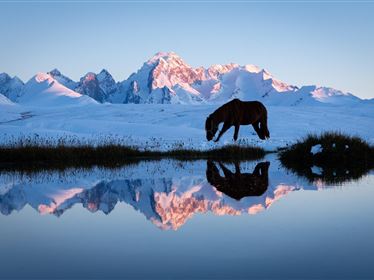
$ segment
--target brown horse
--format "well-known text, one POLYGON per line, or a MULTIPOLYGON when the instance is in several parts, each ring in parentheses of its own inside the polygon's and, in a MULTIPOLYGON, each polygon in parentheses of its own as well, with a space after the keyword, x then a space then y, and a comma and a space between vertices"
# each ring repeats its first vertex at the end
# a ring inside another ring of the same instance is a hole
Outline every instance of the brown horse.
POLYGON ((229 128, 233 126, 235 127, 234 140, 237 141, 240 125, 252 125, 260 139, 264 140, 271 137, 267 125, 267 111, 265 107, 261 102, 255 101, 244 102, 238 99, 234 99, 220 107, 210 115, 206 120, 205 127, 206 133, 206 137, 208 141, 212 140, 218 129, 220 123, 224 122, 223 126, 215 142, 219 141, 221 137, 229 128))
POLYGON ((239 200, 244 197, 251 196, 260 196, 267 190, 269 181, 268 176, 268 172, 270 164, 269 162, 262 162, 258 163, 254 169, 253 173, 241 173, 240 168, 240 164, 237 160, 235 163, 235 172, 233 172, 226 167, 223 163, 219 162, 217 163, 223 172, 224 176, 221 176, 218 168, 216 164, 212 161, 208 159, 207 166, 206 175, 208 182, 218 190, 235 199, 239 200))

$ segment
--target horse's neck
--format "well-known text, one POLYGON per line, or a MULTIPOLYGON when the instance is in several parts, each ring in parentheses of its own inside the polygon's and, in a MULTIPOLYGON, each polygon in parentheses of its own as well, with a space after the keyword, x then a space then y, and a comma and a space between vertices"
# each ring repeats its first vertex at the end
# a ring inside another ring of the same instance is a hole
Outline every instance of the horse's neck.
POLYGON ((223 110, 220 108, 214 112, 214 118, 217 124, 218 124, 224 121, 225 119, 225 114, 224 110, 223 110))

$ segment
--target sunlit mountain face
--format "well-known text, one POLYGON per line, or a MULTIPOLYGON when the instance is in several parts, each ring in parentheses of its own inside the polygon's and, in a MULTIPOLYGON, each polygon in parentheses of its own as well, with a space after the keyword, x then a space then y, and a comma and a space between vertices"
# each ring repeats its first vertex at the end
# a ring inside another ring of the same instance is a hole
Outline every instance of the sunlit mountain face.
MULTIPOLYGON (((88 97, 92 102, 125 104, 130 103, 137 104, 141 103, 152 104, 211 104, 224 103, 235 98, 246 100, 258 100, 267 105, 284 105, 291 106, 306 105, 310 106, 323 105, 354 105, 368 103, 352 94, 328 87, 323 87, 315 85, 298 86, 286 83, 276 78, 267 70, 251 64, 241 65, 236 63, 224 64, 215 64, 209 67, 192 67, 174 52, 158 52, 148 60, 136 71, 123 81, 115 81, 111 74, 105 69, 98 73, 88 72, 76 82, 61 73, 57 68, 45 73, 38 73, 24 84, 17 76, 11 77, 5 73, 0 73, 0 93, 13 102, 29 104, 34 95, 39 98, 33 103, 37 105, 44 105, 43 99, 62 95, 71 99, 74 95, 88 97), (49 83, 41 83, 47 79, 49 83), (44 76, 41 82, 40 76, 44 76)), ((53 104, 64 102, 59 97, 53 104)), ((79 104, 80 99, 69 100, 79 104)))

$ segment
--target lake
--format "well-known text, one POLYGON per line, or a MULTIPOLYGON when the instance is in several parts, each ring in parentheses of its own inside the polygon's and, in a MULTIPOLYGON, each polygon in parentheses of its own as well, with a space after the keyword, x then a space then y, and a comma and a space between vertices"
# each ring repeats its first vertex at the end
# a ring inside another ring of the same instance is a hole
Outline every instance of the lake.
POLYGON ((359 180, 348 180, 336 185, 325 183, 322 175, 314 180, 297 176, 281 166, 275 155, 269 155, 264 159, 257 161, 227 163, 203 160, 193 161, 178 161, 174 160, 144 161, 112 169, 94 168, 86 169, 69 169, 62 171, 41 171, 30 173, 10 171, 0 173, 0 261, 1 265, 0 278, 87 278, 176 279, 291 278, 374 278, 374 272, 374 202, 374 171, 363 175, 359 180))

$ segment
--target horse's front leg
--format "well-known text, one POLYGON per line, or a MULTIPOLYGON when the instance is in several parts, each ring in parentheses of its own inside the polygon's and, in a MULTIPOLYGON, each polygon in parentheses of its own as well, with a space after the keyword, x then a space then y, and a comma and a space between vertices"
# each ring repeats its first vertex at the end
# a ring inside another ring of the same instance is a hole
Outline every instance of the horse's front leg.
POLYGON ((261 130, 259 126, 260 122, 259 124, 259 121, 257 121, 251 125, 253 126, 253 127, 260 139, 264 140, 265 139, 262 132, 261 131, 261 130))
POLYGON ((224 174, 225 178, 228 178, 233 176, 233 173, 224 165, 220 162, 219 163, 219 164, 224 174))
POLYGON ((237 124, 235 125, 234 140, 235 141, 237 141, 238 137, 239 130, 240 126, 241 125, 237 124))
POLYGON ((218 142, 221 137, 232 125, 228 123, 225 122, 216 140, 214 140, 214 142, 218 142))

